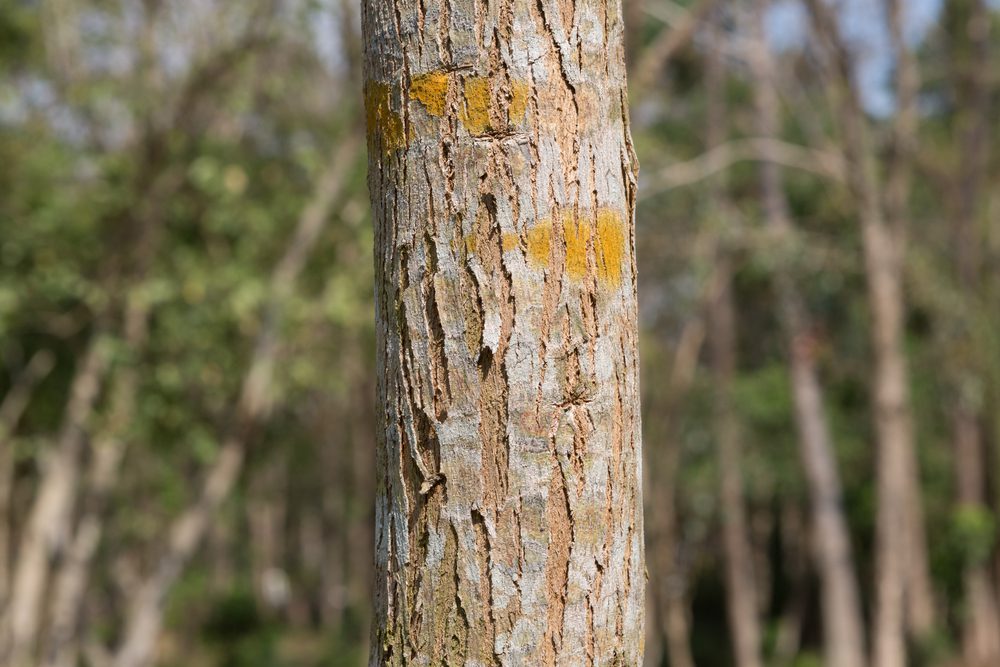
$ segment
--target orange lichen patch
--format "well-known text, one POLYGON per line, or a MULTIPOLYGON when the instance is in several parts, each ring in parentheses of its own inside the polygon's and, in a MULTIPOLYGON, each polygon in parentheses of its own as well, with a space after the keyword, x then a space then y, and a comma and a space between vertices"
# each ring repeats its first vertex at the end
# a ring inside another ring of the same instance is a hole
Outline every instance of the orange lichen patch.
POLYGON ((440 71, 433 71, 413 77, 410 88, 410 96, 420 102, 431 116, 442 116, 445 112, 449 81, 449 77, 447 73, 440 71))
POLYGON ((511 83, 511 97, 508 110, 508 115, 509 119, 512 124, 519 124, 524 118, 526 112, 528 95, 528 87, 526 83, 519 81, 515 81, 511 83))
POLYGON ((464 80, 464 107, 460 115, 460 119, 472 135, 480 135, 486 132, 490 127, 491 85, 488 78, 480 77, 469 77, 464 80))
MULTIPOLYGON (((495 96, 500 94, 502 84, 499 79, 481 76, 462 77, 461 86, 462 99, 459 120, 473 136, 479 136, 497 128, 498 121, 505 125, 522 123, 527 109, 529 89, 524 81, 511 81, 507 94, 506 113, 507 121, 503 121, 504 113, 500 100, 495 96)), ((438 70, 418 75, 413 78, 409 90, 409 97, 421 104, 430 116, 443 117, 448 111, 448 95, 453 74, 438 70)))
POLYGON ((390 152, 406 145, 406 136, 401 116, 392 109, 390 103, 391 89, 388 84, 370 81, 365 86, 365 103, 368 137, 370 145, 380 144, 383 151, 390 152))
POLYGON ((505 252, 513 250, 517 248, 520 242, 520 239, 518 235, 514 233, 504 233, 502 237, 502 247, 505 252))
POLYGON ((566 249, 566 272, 571 278, 580 279, 586 276, 587 270, 588 245, 591 237, 591 228, 588 220, 579 218, 573 211, 563 211, 562 216, 562 226, 566 249))
POLYGON ((546 266, 548 262, 550 254, 551 238, 551 222, 545 221, 528 230, 527 235, 527 247, 529 260, 537 266, 546 266))
POLYGON ((622 277, 622 262, 625 252, 625 231, 622 219, 618 212, 607 208, 600 208, 597 213, 596 227, 595 252, 598 278, 611 285, 619 285, 622 277))

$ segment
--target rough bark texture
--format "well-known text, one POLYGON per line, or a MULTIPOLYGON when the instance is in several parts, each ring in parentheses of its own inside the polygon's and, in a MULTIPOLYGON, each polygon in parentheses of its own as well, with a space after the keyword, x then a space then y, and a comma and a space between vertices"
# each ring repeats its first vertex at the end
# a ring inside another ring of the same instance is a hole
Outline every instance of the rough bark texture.
POLYGON ((363 22, 366 39, 365 97, 370 139, 370 185, 375 216, 380 419, 375 608, 371 665, 640 665, 642 652, 644 571, 640 483, 640 441, 633 219, 637 167, 628 130, 620 2, 613 0, 560 1, 365 0, 363 22))

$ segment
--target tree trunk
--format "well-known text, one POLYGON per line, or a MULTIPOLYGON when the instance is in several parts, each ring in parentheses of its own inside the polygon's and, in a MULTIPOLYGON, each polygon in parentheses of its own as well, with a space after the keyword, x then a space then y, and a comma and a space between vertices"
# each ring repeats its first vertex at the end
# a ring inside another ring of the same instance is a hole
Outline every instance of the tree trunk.
POLYGON ((40 664, 50 667, 72 667, 77 664, 80 617, 93 563, 104 530, 104 515, 108 497, 119 479, 120 463, 125 453, 127 430, 134 416, 136 395, 139 389, 139 357, 145 347, 148 335, 148 306, 134 294, 127 299, 124 320, 124 340, 130 357, 116 375, 111 393, 109 417, 103 431, 93 440, 91 456, 88 491, 81 516, 54 580, 47 637, 42 645, 40 664))
POLYGON ((710 310, 709 338, 714 378, 714 415, 718 452, 720 503, 728 612, 736 667, 761 667, 761 636, 757 588, 753 565, 753 556, 744 501, 741 436, 732 395, 732 387, 736 364, 735 315, 731 289, 732 280, 730 258, 720 255, 716 266, 722 286, 710 310))
MULTIPOLYGON (((809 575, 807 545, 810 539, 805 528, 807 521, 796 500, 785 500, 779 514, 782 555, 781 562, 783 574, 789 589, 788 597, 776 625, 773 654, 770 663, 776 667, 792 666, 801 648, 803 626, 809 601, 809 575)), ((863 663, 857 663, 854 667, 863 667, 863 663)), ((833 664, 824 661, 824 665, 833 664)))
MULTIPOLYGON (((904 31, 906 3, 901 0, 885 0, 891 44, 895 61, 895 83, 896 107, 892 125, 892 144, 883 195, 887 221, 900 254, 900 273, 909 235, 909 203, 919 120, 918 103, 920 80, 916 57, 905 38, 904 31)), ((920 468, 915 443, 904 449, 907 482, 905 568, 906 623, 910 634, 918 640, 928 640, 934 631, 935 611, 933 584, 931 579, 920 477, 920 468)))
MULTIPOLYGON (((824 405, 823 392, 813 352, 809 323, 804 303, 792 277, 782 268, 774 278, 788 352, 795 420, 798 432, 800 455, 810 494, 813 550, 822 589, 825 664, 829 667, 860 667, 865 664, 863 618, 851 547, 849 530, 842 503, 842 488, 824 405)), ((772 57, 763 35, 761 18, 767 2, 760 2, 756 13, 754 46, 750 61, 754 71, 759 133, 766 138, 778 137, 779 111, 775 87, 777 80, 772 57)), ((764 210, 771 230, 779 243, 789 243, 794 232, 780 168, 774 162, 763 162, 760 169, 764 210)))
POLYGON ((70 525, 80 466, 79 458, 85 443, 85 430, 99 396, 110 357, 103 332, 100 328, 91 337, 87 350, 82 356, 72 380, 65 418, 55 446, 48 459, 20 541, 10 600, 6 612, 0 638, 0 663, 17 667, 29 664, 34 649, 41 617, 41 609, 47 588, 52 558, 64 547, 70 525))
MULTIPOLYGON (((665 651, 670 667, 695 667, 690 642, 691 627, 687 569, 680 556, 681 529, 677 506, 677 485, 682 449, 677 430, 677 408, 692 383, 706 335, 705 307, 698 307, 693 317, 685 325, 677 341, 667 381, 651 385, 651 405, 656 418, 647 431, 646 462, 644 467, 645 481, 656 480, 646 485, 650 521, 646 524, 647 540, 647 557, 654 575, 650 580, 651 604, 657 623, 647 631, 646 665, 659 667, 665 651), (660 441, 658 454, 654 456, 648 445, 651 432, 660 441)), ((709 281, 706 293, 713 294, 713 280, 709 281)))
POLYGON ((10 578, 10 564, 9 560, 12 530, 11 502, 14 484, 14 447, 13 438, 22 417, 29 404, 33 391, 37 385, 53 368, 56 357, 48 350, 44 349, 35 353, 19 375, 13 381, 11 386, 0 404, 0 620, 6 607, 10 578))
POLYGON ((366 45, 366 101, 370 143, 370 183, 376 227, 376 305, 380 419, 376 524, 376 585, 370 665, 640 665, 642 656, 644 569, 640 482, 640 436, 633 220, 637 171, 627 121, 621 6, 617 0, 473 3, 365 0, 363 22, 366 45))
MULTIPOLYGON (((964 591, 963 656, 969 667, 984 667, 997 664, 1000 653, 1000 616, 997 609, 994 588, 986 560, 980 559, 970 559, 963 574, 964 591)), ((980 427, 975 417, 958 408, 953 416, 957 500, 960 508, 970 509, 982 512, 986 512, 984 469, 984 460, 980 427)))

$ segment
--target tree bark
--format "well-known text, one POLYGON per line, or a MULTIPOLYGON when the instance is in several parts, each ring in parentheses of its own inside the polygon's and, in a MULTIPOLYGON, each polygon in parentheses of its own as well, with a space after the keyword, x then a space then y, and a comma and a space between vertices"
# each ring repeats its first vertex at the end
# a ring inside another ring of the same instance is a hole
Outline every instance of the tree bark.
MULTIPOLYGON (((813 550, 817 571, 821 581, 825 664, 829 667, 860 667, 865 664, 863 617, 847 522, 843 508, 842 487, 824 404, 823 392, 810 338, 810 325, 802 297, 787 270, 780 269, 774 279, 789 358, 794 411, 800 455, 810 494, 813 550)), ((777 82, 773 60, 763 34, 761 17, 769 2, 759 2, 755 20, 753 48, 749 59, 754 73, 759 133, 765 138, 777 137, 779 130, 779 110, 775 87, 777 82)), ((779 244, 788 244, 794 232, 780 167, 772 162, 764 162, 760 168, 764 211, 770 228, 779 244)))
POLYGON ((637 170, 628 127, 620 1, 604 0, 475 3, 470 0, 365 0, 363 14, 371 192, 376 226, 376 302, 380 421, 377 468, 375 620, 370 665, 640 665, 642 656, 644 571, 640 479, 640 435, 633 221, 637 170))

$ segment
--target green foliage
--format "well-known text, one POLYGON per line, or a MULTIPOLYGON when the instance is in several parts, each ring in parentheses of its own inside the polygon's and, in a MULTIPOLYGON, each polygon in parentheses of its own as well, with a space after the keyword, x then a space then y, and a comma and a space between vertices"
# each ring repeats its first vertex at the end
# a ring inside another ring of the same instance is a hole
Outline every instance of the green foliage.
POLYGON ((992 512, 981 507, 960 505, 953 512, 949 543, 953 545, 964 565, 981 565, 986 563, 992 554, 996 539, 996 522, 992 512))

